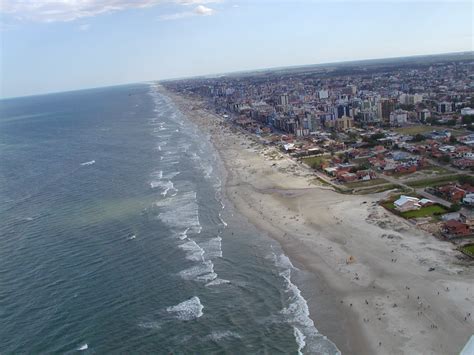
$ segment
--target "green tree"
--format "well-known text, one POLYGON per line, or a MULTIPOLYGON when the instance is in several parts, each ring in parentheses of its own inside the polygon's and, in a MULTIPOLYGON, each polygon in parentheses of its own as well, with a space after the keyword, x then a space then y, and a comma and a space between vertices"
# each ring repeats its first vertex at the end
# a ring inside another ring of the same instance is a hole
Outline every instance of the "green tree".
POLYGON ((464 115, 466 116, 462 116, 462 124, 466 124, 469 125, 473 123, 474 121, 474 116, 472 115, 464 115))
POLYGON ((467 175, 463 175, 459 177, 458 180, 460 184, 469 184, 473 186, 474 186, 474 176, 467 175))
POLYGON ((430 117, 426 119, 426 122, 432 125, 436 125, 440 123, 439 122, 435 117, 430 117))
POLYGON ((448 163, 452 160, 451 159, 449 155, 444 155, 440 157, 439 160, 444 163, 448 163))
POLYGON ((456 203, 452 204, 449 210, 451 211, 449 212, 456 212, 460 210, 461 209, 461 205, 456 203))
POLYGON ((412 139, 413 142, 420 142, 424 140, 425 140, 425 136, 421 134, 420 135, 419 133, 415 135, 412 139))

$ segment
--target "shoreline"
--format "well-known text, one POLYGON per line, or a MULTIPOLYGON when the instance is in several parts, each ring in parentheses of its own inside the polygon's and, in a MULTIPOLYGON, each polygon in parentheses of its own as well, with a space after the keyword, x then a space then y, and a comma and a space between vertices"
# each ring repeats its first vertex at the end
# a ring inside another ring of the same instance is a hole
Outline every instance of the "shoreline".
POLYGON ((161 88, 162 92, 173 100, 177 107, 205 133, 209 135, 225 168, 223 192, 237 210, 259 229, 277 241, 295 266, 309 273, 309 279, 300 287, 309 307, 310 315, 319 331, 335 343, 342 353, 367 354, 435 353, 458 354, 474 330, 474 318, 464 319, 467 312, 474 308, 474 272, 462 265, 456 265, 455 251, 450 246, 415 228, 405 221, 389 214, 376 203, 379 195, 361 196, 343 195, 322 186, 315 185, 311 172, 278 152, 275 148, 263 147, 235 128, 225 124, 222 118, 206 110, 202 101, 173 93, 161 88), (427 273, 429 267, 435 267, 435 271, 427 273))

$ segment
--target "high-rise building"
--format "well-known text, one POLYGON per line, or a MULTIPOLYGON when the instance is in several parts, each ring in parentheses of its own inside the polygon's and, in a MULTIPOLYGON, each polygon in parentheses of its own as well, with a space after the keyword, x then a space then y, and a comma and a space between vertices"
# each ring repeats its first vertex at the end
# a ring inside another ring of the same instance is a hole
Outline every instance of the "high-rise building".
POLYGON ((428 118, 431 117, 431 114, 429 110, 428 109, 424 109, 422 110, 417 112, 417 116, 418 120, 423 121, 424 121, 428 118))
POLYGON ((289 102, 288 94, 282 94, 284 95, 280 95, 280 105, 284 106, 288 106, 289 102))
POLYGON ((407 111, 398 109, 400 110, 396 110, 390 113, 390 124, 393 125, 402 125, 407 123, 408 114, 407 111))
POLYGON ((383 122, 388 123, 390 120, 390 113, 394 111, 395 109, 395 104, 393 100, 389 99, 382 99, 378 101, 377 110, 377 114, 378 116, 383 122))
POLYGON ((341 131, 345 131, 352 128, 353 127, 353 123, 354 121, 352 117, 344 116, 335 120, 335 125, 336 129, 341 131))
POLYGON ((399 101, 401 104, 408 105, 413 105, 422 102, 423 98, 423 96, 419 94, 409 95, 411 94, 401 94, 399 97, 399 101))
POLYGON ((448 113, 453 111, 453 104, 450 102, 440 102, 437 107, 437 111, 441 113, 448 113))

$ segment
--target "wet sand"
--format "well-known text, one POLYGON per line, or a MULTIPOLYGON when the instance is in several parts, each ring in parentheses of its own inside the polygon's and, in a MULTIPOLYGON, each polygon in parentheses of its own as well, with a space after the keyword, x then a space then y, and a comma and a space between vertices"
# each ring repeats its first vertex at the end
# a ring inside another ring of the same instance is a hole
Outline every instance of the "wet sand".
POLYGON ((380 195, 360 196, 340 194, 327 187, 318 184, 309 170, 283 155, 273 147, 265 147, 255 142, 254 138, 225 123, 223 118, 208 111, 201 100, 165 92, 189 118, 210 136, 224 163, 227 173, 225 188, 227 196, 244 216, 262 231, 278 241, 295 266, 310 273, 307 281, 300 287, 309 305, 311 316, 318 330, 332 340, 344 354, 458 354, 474 330, 474 317, 466 314, 474 309, 474 270, 457 259, 458 253, 452 244, 440 241, 398 217, 390 214, 377 204, 380 195), (431 272, 427 271, 431 267, 436 269, 431 272))

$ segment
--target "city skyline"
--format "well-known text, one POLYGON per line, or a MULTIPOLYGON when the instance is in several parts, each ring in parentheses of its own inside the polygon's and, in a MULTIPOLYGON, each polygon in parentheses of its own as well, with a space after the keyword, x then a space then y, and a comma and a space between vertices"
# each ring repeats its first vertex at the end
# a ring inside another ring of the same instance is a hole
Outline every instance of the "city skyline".
POLYGON ((4 0, 1 11, 1 97, 12 97, 73 90, 154 80, 161 80, 275 68, 351 61, 472 51, 472 3, 461 1, 417 1, 379 2, 343 1, 332 3, 321 1, 278 2, 266 1, 256 4, 244 1, 197 0, 164 1, 144 0, 131 3, 125 1, 109 1, 67 2, 50 1, 37 6, 4 0))

